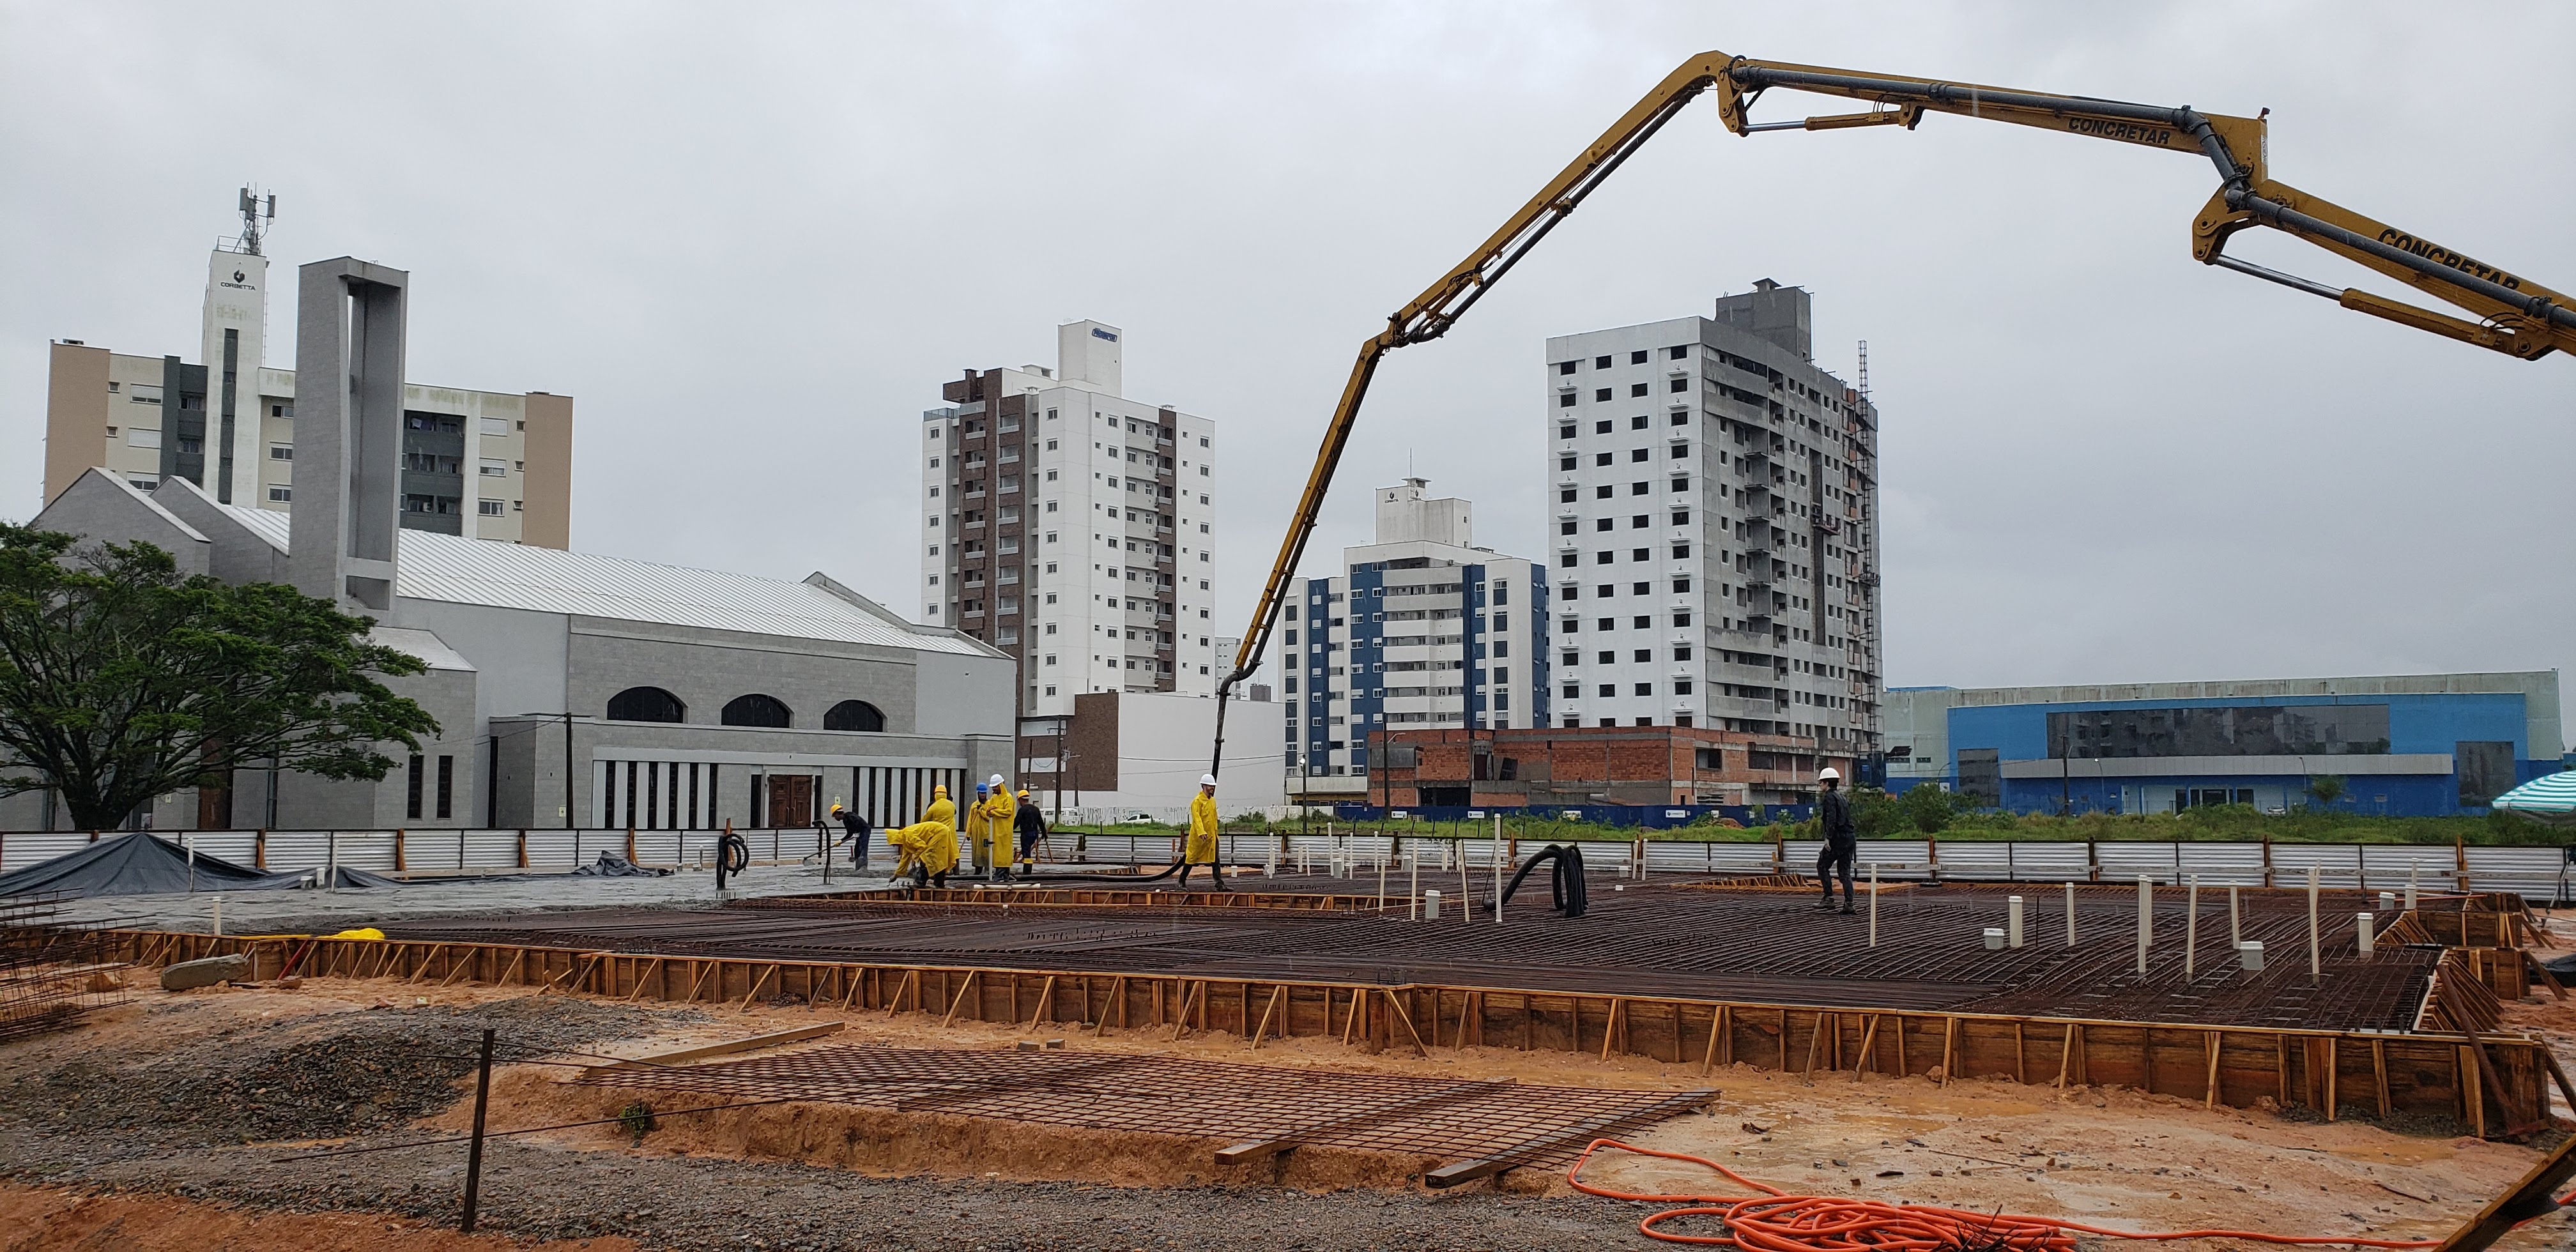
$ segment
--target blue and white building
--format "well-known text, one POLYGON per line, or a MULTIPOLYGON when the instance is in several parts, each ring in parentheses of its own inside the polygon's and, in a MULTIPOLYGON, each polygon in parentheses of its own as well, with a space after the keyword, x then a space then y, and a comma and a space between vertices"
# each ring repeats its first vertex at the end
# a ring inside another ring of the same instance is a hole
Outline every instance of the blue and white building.
POLYGON ((2325 775, 2345 780, 2337 808, 2400 817, 2484 812, 2492 799, 2521 782, 2560 770, 2564 753, 2558 675, 2551 671, 1971 689, 1940 687, 1896 688, 1887 692, 1887 784, 1891 792, 1929 783, 1963 791, 2012 811, 2154 813, 2212 804, 2249 804, 2269 812, 2310 804, 2310 781, 2325 775))
POLYGON ((1525 728, 1548 725, 1546 674, 1547 571, 1536 562, 1472 545, 1472 504, 1462 499, 1426 499, 1427 479, 1412 478, 1375 492, 1375 543, 1344 549, 1345 575, 1308 579, 1282 612, 1282 698, 1285 711, 1285 762, 1291 796, 1356 796, 1366 787, 1372 732, 1448 728, 1525 728))

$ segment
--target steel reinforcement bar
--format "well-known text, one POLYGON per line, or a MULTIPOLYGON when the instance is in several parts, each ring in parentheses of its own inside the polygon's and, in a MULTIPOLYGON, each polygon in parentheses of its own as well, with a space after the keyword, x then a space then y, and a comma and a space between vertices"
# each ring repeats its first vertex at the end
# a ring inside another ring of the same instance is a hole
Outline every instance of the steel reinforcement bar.
POLYGON ((2493 1034, 2344 1032, 1747 1003, 1425 984, 1377 985, 1258 979, 656 955, 469 942, 215 936, 195 932, 105 931, 112 955, 145 966, 247 951, 258 979, 295 975, 393 979, 432 987, 468 983, 685 1003, 787 1002, 850 1011, 913 1012, 1032 1028, 1226 1033, 1257 1047, 1267 1038, 1334 1037, 1369 1050, 1479 1046, 1641 1057, 1708 1070, 1727 1065, 1855 1081, 1868 1074, 2010 1081, 2047 1086, 2115 1085, 2218 1107, 2301 1107, 2325 1116, 2445 1118, 2479 1138, 2522 1134, 2547 1123, 2551 1083, 2576 1109, 2576 1087, 2538 1040, 2493 1034))

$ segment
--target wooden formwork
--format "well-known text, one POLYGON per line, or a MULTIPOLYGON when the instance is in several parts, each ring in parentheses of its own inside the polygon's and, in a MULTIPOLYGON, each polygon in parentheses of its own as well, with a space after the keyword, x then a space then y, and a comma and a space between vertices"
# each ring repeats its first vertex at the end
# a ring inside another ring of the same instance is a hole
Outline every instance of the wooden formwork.
POLYGON ((2536 1039, 2481 1033, 2375 1033, 1798 1006, 1422 984, 1377 985, 1160 975, 697 957, 439 941, 219 937, 192 933, 116 931, 113 947, 140 965, 251 951, 258 978, 296 974, 391 979, 426 986, 482 984, 684 1003, 792 1002, 846 1011, 913 1012, 1038 1029, 1217 1031, 1249 1041, 1331 1037, 1370 1050, 1478 1046, 1640 1057, 1707 1070, 1735 1064, 1822 1080, 1856 1081, 1866 1074, 2000 1080, 2047 1086, 2114 1085, 2226 1107, 2303 1107, 2330 1119, 2351 1115, 2449 1120, 2480 1136, 2520 1134, 2547 1122, 2552 1080, 2574 1108, 2576 1089, 2536 1039))

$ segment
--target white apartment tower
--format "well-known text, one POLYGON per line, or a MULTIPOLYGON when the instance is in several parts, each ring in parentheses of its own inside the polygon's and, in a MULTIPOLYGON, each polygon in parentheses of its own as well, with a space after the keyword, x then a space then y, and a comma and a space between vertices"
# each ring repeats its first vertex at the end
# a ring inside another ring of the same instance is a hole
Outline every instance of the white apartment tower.
POLYGON ((1011 654, 1020 661, 1019 710, 1022 716, 1071 716, 1076 694, 1127 691, 1213 695, 1217 679, 1213 640, 1213 422, 1122 396, 1120 329, 1087 319, 1058 327, 1059 365, 973 370, 943 385, 944 406, 923 412, 924 530, 921 584, 925 622, 954 628, 1011 654))
MULTIPOLYGON (((200 361, 122 353, 67 338, 50 348, 44 499, 52 501, 95 466, 146 492, 173 478, 186 478, 221 503, 291 513, 295 482, 297 372, 265 364, 269 262, 263 246, 276 198, 257 196, 241 191, 242 232, 217 242, 210 254, 201 320, 200 361)), ((403 383, 401 528, 562 549, 568 542, 573 398, 541 392, 504 393, 403 383)))
POLYGON ((1376 491, 1374 543, 1344 549, 1344 575, 1309 579, 1283 609, 1282 642, 1286 764, 1294 793, 1363 792, 1375 734, 1407 730, 1546 726, 1547 569, 1537 562, 1473 546, 1471 504, 1463 499, 1427 499, 1426 479, 1411 478, 1376 491))
POLYGON ((1548 339, 1549 484, 1554 494, 1554 712, 1561 726, 1700 726, 1807 739, 1826 752, 1861 754, 1878 748, 1882 679, 1878 614, 1877 412, 1861 388, 1847 385, 1812 362, 1810 293, 1763 279, 1752 292, 1718 299, 1713 318, 1690 317, 1548 339))

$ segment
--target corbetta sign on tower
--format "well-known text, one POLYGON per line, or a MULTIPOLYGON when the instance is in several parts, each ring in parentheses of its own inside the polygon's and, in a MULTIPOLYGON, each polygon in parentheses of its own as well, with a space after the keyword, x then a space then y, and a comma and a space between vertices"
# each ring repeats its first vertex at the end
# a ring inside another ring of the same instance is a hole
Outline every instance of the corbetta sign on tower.
POLYGON ((1113 342, 1118 340, 1118 334, 1102 328, 1095 327, 1090 331, 1094 337, 1113 342))

